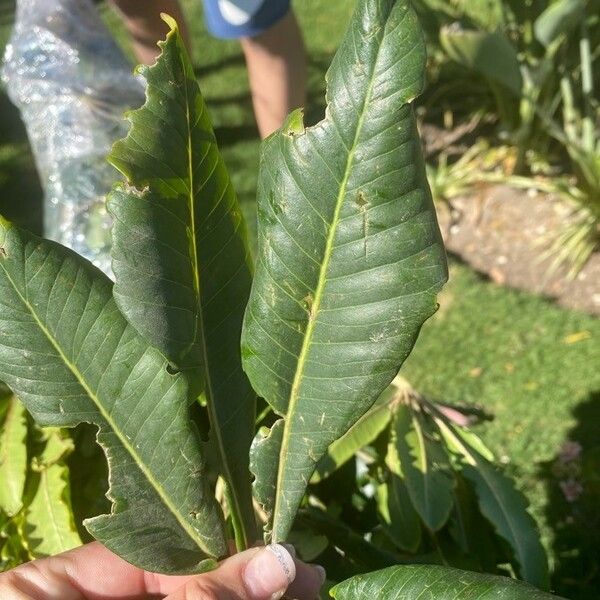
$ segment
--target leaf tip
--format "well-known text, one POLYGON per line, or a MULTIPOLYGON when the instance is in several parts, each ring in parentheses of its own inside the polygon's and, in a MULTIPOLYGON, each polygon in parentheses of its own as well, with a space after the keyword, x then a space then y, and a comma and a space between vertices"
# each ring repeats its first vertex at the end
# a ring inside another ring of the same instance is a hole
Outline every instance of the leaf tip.
POLYGON ((173 33, 179 30, 178 25, 175 19, 168 14, 166 13, 161 13, 160 16, 163 21, 167 24, 170 30, 170 33, 173 33))

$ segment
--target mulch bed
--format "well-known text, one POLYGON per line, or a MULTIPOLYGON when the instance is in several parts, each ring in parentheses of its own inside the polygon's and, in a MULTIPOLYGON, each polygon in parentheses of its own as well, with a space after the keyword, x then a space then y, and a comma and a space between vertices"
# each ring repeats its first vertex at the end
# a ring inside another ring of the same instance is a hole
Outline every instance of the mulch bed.
POLYGON ((568 268, 564 266, 554 271, 550 269, 552 258, 544 257, 552 235, 569 220, 572 208, 565 201, 540 193, 534 194, 504 186, 484 186, 467 197, 456 198, 449 204, 441 204, 437 207, 441 227, 448 251, 453 254, 477 271, 489 277, 495 283, 544 295, 565 307, 600 315, 600 253, 595 252, 576 278, 568 278, 568 268))

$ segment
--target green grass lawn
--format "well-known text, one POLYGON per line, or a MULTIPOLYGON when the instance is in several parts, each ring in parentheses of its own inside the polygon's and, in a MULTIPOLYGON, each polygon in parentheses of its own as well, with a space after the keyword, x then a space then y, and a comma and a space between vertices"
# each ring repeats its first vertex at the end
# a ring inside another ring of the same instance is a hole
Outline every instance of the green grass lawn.
MULTIPOLYGON (((570 598, 599 598, 598 571, 600 564, 593 544, 598 544, 598 523, 594 504, 599 499, 597 467, 600 448, 600 320, 558 308, 537 296, 507 290, 489 283, 460 264, 452 264, 451 279, 440 298, 441 310, 425 326, 419 341, 403 372, 415 387, 431 397, 454 403, 478 404, 494 418, 477 429, 526 494, 557 569, 555 588, 570 598), (583 457, 565 469, 574 469, 583 480, 584 492, 581 500, 567 504, 557 483, 570 475, 558 471, 554 463, 565 440, 578 441, 583 447, 583 457)), ((185 0, 194 42, 194 57, 201 85, 212 113, 217 135, 248 219, 251 231, 255 230, 254 203, 259 146, 250 103, 248 83, 238 44, 213 40, 204 32, 199 0, 185 0)), ((0 212, 40 230, 40 190, 22 126, 3 93, 0 97, 0 212)), ((324 71, 336 47, 354 3, 350 0, 303 0, 295 3, 310 53, 310 81, 308 121, 316 121, 323 112, 324 71)), ((6 0, 0 0, 0 44, 5 44, 11 14, 6 0)))

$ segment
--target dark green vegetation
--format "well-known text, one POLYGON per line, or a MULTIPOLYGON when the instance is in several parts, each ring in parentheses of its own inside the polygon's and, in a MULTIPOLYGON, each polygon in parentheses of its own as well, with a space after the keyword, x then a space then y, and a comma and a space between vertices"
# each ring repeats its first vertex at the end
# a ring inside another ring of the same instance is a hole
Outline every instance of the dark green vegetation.
MULTIPOLYGON (((471 158, 487 158, 492 169, 473 168, 466 178, 472 181, 497 180, 499 170, 503 182, 551 191, 573 207, 573 221, 550 239, 550 250, 555 254, 555 263, 568 262, 574 274, 600 245, 600 105, 597 92, 600 70, 598 50, 600 42, 600 0, 485 0, 481 2, 446 2, 442 0, 414 0, 427 33, 436 89, 428 103, 433 110, 443 110, 461 125, 470 120, 472 124, 491 117, 492 128, 485 134, 493 147, 507 146, 513 159, 504 166, 487 144, 471 153, 471 158)), ((440 166, 445 166, 446 158, 442 153, 440 166)))
POLYGON ((506 578, 498 578, 462 572, 446 567, 415 566, 396 568, 390 568, 365 576, 357 576, 333 588, 331 593, 334 598, 341 600, 353 598, 377 598, 383 600, 412 600, 416 598, 422 598, 434 600, 467 600, 477 598, 477 600, 547 600, 553 597, 530 586, 512 581, 507 583, 506 578), (426 582, 426 592, 422 587, 426 582))
MULTIPOLYGON (((555 586, 571 597, 595 597, 593 592, 585 592, 586 578, 594 575, 592 528, 586 503, 593 505, 593 457, 587 445, 595 443, 592 427, 597 414, 599 379, 597 370, 599 325, 593 319, 559 310, 535 298, 502 290, 477 279, 462 267, 457 267, 442 297, 442 311, 428 323, 404 373, 419 389, 437 399, 478 404, 497 418, 482 430, 486 442, 501 459, 509 459, 508 467, 532 502, 535 516, 546 523, 544 528, 546 544, 551 545, 554 528, 558 536, 554 545, 560 568, 555 586), (568 504, 562 500, 556 474, 549 468, 566 436, 584 444, 583 465, 584 499, 568 504), (584 539, 589 540, 589 554, 585 558, 574 554, 585 550, 584 539), (575 524, 567 522, 572 513, 575 524)), ((242 60, 236 45, 219 43, 202 36, 198 73, 221 146, 244 210, 253 222, 258 152, 242 60)), ((311 101, 307 121, 314 122, 322 115, 322 73, 338 43, 336 23, 349 16, 352 2, 298 5, 311 53, 311 101)), ((19 214, 35 224, 26 204, 18 205, 10 198, 36 199, 36 189, 23 193, 22 185, 31 186, 33 169, 26 155, 22 133, 15 131, 14 113, 7 110, 8 132, 15 144, 2 147, 6 160, 0 168, 8 182, 0 200, 4 214, 19 214)), ((100 507, 90 512, 97 514, 107 509, 100 507)), ((189 7, 197 14, 197 6, 189 7)))

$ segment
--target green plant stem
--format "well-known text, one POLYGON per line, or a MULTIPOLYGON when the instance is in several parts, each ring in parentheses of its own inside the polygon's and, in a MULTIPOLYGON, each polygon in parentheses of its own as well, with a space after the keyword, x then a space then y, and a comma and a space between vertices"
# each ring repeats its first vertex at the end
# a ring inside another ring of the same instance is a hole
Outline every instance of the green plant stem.
POLYGON ((255 540, 248 539, 248 531, 242 519, 242 514, 235 510, 235 500, 230 491, 229 484, 225 481, 225 497, 230 510, 231 523, 233 528, 235 545, 238 552, 242 552, 250 547, 255 540))
POLYGON ((595 150, 595 130, 592 105, 592 101, 594 92, 591 51, 588 28, 584 18, 581 23, 580 55, 582 74, 582 86, 584 106, 584 116, 582 122, 582 140, 583 146, 587 152, 593 153, 595 150))

